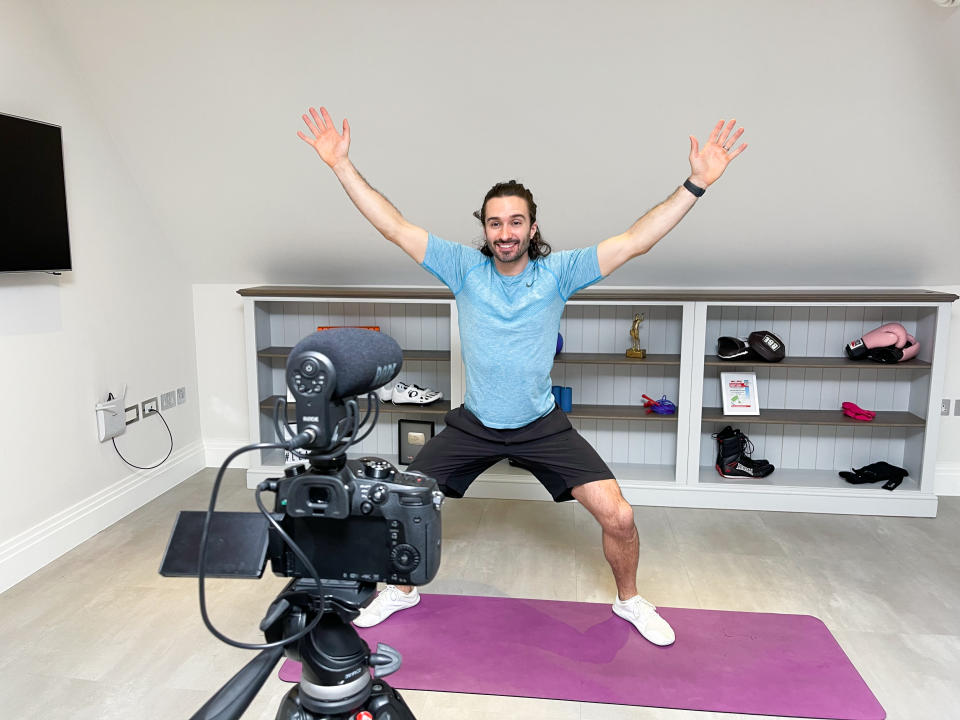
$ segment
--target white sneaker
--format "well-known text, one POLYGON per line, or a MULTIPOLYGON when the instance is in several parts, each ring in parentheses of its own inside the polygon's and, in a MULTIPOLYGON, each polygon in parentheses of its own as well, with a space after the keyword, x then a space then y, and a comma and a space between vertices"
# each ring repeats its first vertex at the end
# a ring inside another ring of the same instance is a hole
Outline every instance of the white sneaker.
POLYGON ((675 633, 668 623, 658 614, 655 606, 640 596, 637 595, 625 601, 620 600, 618 595, 612 607, 613 613, 632 623, 645 639, 658 646, 667 646, 675 643, 675 633))
POLYGON ((385 385, 374 391, 377 396, 382 403, 392 402, 393 392, 393 388, 385 385))
POLYGON ((395 404, 408 404, 425 405, 443 399, 443 393, 429 388, 423 388, 415 385, 398 382, 394 387, 392 391, 392 402, 395 404))
POLYGON ((377 625, 388 618, 397 611, 416 606, 421 600, 418 590, 415 586, 409 594, 403 592, 393 585, 388 584, 367 607, 362 609, 360 615, 352 622, 356 626, 365 628, 377 625))

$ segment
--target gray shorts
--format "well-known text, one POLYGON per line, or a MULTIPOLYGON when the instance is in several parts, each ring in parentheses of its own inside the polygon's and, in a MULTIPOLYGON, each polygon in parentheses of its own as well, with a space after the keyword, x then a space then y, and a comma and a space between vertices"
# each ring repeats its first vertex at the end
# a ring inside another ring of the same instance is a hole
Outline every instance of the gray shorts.
POLYGON ((571 488, 593 481, 614 478, 613 474, 591 445, 572 427, 566 415, 557 406, 546 415, 525 426, 514 429, 495 429, 486 427, 464 406, 449 411, 445 418, 445 428, 422 448, 408 468, 435 478, 446 497, 462 497, 475 478, 500 460, 507 459, 532 473, 557 502, 572 500, 571 488))

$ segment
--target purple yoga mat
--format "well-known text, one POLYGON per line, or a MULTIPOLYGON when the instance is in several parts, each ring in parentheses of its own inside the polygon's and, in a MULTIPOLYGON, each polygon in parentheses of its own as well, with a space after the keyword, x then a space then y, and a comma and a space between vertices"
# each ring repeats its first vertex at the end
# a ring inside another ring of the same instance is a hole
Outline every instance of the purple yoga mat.
MULTIPOLYGON (((665 649, 646 642, 631 625, 613 615, 609 604, 424 594, 420 605, 395 615, 377 627, 358 630, 373 650, 380 641, 398 650, 403 656, 402 668, 386 680, 395 688, 513 696, 706 711, 844 720, 883 720, 885 712, 823 622, 811 616, 667 608, 658 609, 675 630, 678 641, 665 649)), ((298 682, 301 664, 287 660, 279 671, 281 680, 298 682)))

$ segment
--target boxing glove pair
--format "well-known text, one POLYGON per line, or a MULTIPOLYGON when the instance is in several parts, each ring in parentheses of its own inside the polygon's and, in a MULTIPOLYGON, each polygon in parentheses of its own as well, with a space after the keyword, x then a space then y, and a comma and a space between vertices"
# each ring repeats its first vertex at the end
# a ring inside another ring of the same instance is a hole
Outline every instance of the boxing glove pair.
POLYGON ((859 339, 847 343, 845 350, 849 358, 853 360, 859 360, 866 359, 882 363, 894 363, 906 361, 916 356, 919 350, 919 345, 914 337, 899 323, 888 323, 880 327, 872 330, 859 339))

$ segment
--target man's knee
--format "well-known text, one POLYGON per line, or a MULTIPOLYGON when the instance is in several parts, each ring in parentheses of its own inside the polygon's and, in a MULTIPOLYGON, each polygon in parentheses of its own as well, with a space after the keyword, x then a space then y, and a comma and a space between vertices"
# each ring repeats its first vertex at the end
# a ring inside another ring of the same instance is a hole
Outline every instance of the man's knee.
POLYGON ((579 486, 573 490, 573 496, 593 514, 605 532, 623 538, 631 539, 636 531, 634 515, 632 506, 624 499, 616 481, 612 480, 598 481, 579 486))
POLYGON ((608 516, 607 524, 601 523, 607 531, 618 536, 626 538, 631 538, 636 533, 636 529, 633 508, 621 496, 615 502, 615 504, 608 516))

